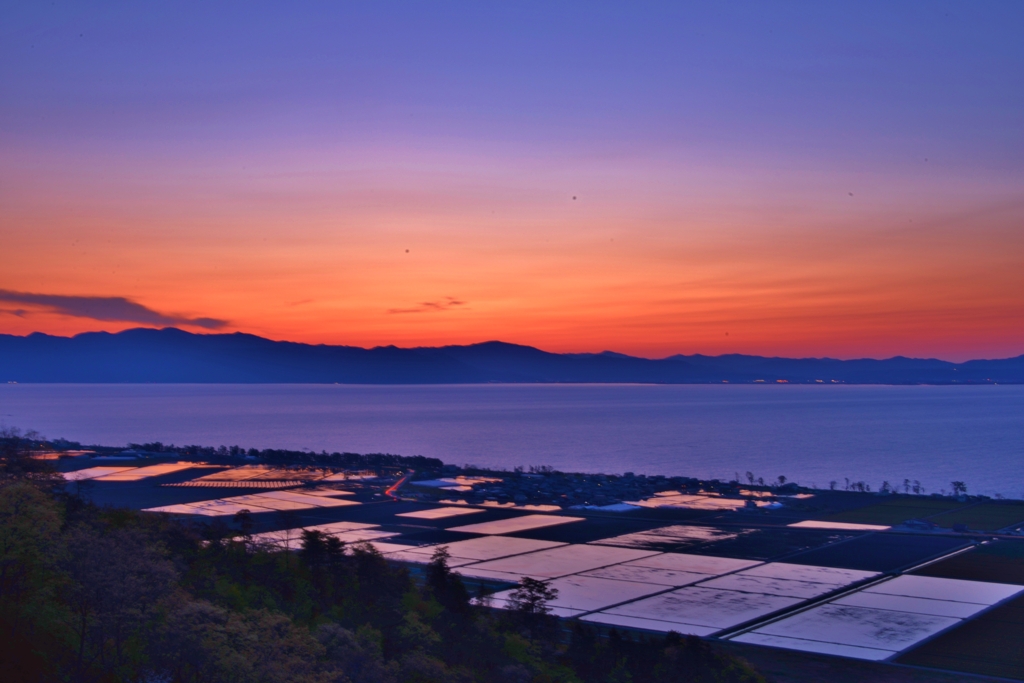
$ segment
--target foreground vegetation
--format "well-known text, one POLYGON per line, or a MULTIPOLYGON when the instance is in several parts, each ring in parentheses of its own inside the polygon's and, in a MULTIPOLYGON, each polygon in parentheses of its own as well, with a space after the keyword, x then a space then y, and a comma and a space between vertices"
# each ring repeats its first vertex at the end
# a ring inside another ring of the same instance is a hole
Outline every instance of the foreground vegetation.
POLYGON ((64 491, 62 480, 47 469, 47 462, 28 457, 36 442, 9 432, 0 435, 0 668, 6 681, 165 681, 169 683, 288 682, 361 683, 506 681, 511 682, 752 682, 764 680, 743 661, 718 653, 700 639, 675 636, 634 641, 618 636, 602 637, 582 627, 568 633, 546 612, 544 583, 526 587, 516 610, 499 612, 473 606, 459 578, 448 570, 445 552, 438 553, 421 581, 414 581, 406 570, 389 564, 369 546, 345 547, 335 539, 306 532, 301 552, 286 552, 253 544, 245 517, 233 524, 192 525, 122 509, 102 509, 64 491))

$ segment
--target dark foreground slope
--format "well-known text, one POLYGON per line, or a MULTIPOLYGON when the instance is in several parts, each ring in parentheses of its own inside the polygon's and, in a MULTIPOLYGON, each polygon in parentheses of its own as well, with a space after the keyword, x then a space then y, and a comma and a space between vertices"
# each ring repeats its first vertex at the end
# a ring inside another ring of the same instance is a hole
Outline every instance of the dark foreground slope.
POLYGON ((460 346, 403 349, 391 346, 370 349, 278 342, 247 334, 194 334, 171 328, 161 330, 136 329, 118 333, 88 333, 69 338, 37 334, 22 337, 0 334, 0 381, 33 382, 357 383, 372 384, 420 384, 505 382, 660 383, 776 382, 782 380, 799 383, 928 384, 1024 383, 1024 356, 1002 360, 980 360, 957 364, 933 359, 894 358, 883 360, 790 359, 735 355, 713 357, 696 355, 653 360, 606 352, 598 354, 553 354, 530 347, 497 342, 460 346))

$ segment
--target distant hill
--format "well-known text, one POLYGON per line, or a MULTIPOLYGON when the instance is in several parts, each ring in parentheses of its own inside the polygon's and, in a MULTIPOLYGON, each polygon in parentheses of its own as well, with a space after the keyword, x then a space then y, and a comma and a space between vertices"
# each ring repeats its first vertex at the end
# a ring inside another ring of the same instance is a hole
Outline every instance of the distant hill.
POLYGON ((1001 360, 976 360, 958 364, 932 359, 893 358, 884 360, 789 359, 739 355, 708 356, 696 355, 653 360, 609 352, 594 354, 555 354, 530 347, 499 342, 428 348, 377 347, 373 349, 278 342, 247 334, 195 334, 168 327, 164 329, 133 329, 118 333, 86 333, 68 338, 35 333, 24 337, 0 334, 0 382, 139 383, 336 383, 359 384, 528 383, 744 383, 763 382, 879 384, 957 384, 1024 383, 1024 356, 1001 360))

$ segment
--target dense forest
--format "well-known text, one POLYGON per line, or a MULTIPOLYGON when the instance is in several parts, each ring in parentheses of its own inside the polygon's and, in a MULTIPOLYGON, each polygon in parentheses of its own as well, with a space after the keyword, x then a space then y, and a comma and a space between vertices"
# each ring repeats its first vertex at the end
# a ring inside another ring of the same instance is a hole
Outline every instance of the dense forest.
POLYGON ((33 459, 30 452, 46 445, 10 430, 0 433, 0 668, 6 681, 221 683, 264 682, 270 683, 527 682, 753 682, 765 680, 744 662, 718 652, 701 639, 678 637, 631 639, 615 633, 604 637, 580 625, 570 629, 546 612, 551 590, 543 582, 525 581, 512 610, 499 611, 476 605, 440 550, 420 578, 388 562, 369 545, 344 546, 336 539, 306 532, 297 553, 254 544, 249 520, 244 514, 230 523, 192 524, 124 509, 100 508, 68 492, 47 461, 33 459))

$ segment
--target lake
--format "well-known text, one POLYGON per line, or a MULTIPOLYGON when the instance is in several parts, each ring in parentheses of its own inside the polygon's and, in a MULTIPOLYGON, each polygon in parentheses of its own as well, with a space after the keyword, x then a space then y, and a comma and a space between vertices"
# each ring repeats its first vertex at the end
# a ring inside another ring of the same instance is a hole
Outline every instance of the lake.
POLYGON ((1024 498, 1024 386, 967 386, 535 385, 356 386, 346 385, 74 385, 0 384, 0 425, 38 430, 46 436, 104 445, 148 442, 425 455, 453 463, 511 469, 515 466, 548 465, 566 471, 679 475, 729 479, 750 472, 769 481, 781 475, 805 485, 863 480, 876 490, 883 480, 902 485, 904 479, 919 480, 930 493, 950 488, 952 479, 967 482, 969 492, 1024 498))

